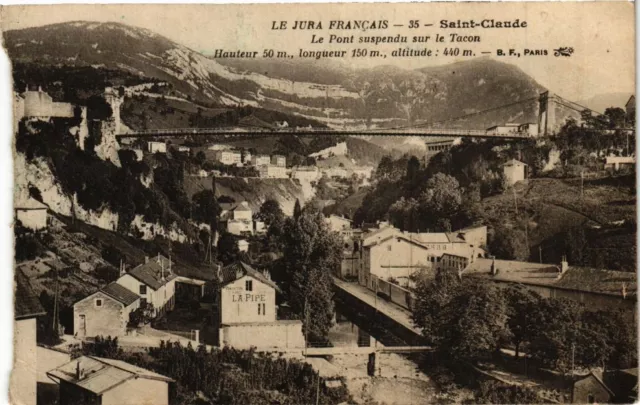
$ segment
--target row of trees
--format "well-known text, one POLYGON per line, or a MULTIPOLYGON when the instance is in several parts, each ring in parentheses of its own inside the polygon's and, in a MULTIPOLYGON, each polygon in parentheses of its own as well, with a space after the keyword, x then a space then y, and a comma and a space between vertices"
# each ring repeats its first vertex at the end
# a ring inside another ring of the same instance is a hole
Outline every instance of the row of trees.
POLYGON ((117 339, 97 337, 95 343, 85 344, 76 350, 74 355, 92 355, 123 360, 172 378, 176 380, 176 394, 171 400, 172 404, 191 404, 198 397, 206 403, 243 404, 267 405, 274 403, 308 404, 315 403, 326 405, 339 403, 348 399, 347 388, 333 389, 325 387, 324 379, 317 374, 310 365, 294 360, 289 360, 255 352, 251 350, 237 350, 228 348, 207 350, 204 345, 194 349, 190 344, 186 347, 177 342, 161 342, 160 348, 149 348, 148 355, 144 355, 126 352, 119 348, 117 339))
POLYGON ((419 284, 416 291, 417 299, 413 314, 415 324, 422 329, 424 335, 446 359, 458 363, 472 362, 492 358, 503 347, 513 347, 517 358, 523 349, 529 358, 541 365, 566 372, 575 367, 589 368, 605 366, 615 368, 631 367, 637 362, 636 345, 636 333, 632 319, 632 314, 615 310, 590 310, 575 301, 543 298, 531 291, 520 287, 502 287, 468 278, 461 279, 456 275, 443 270, 438 272, 435 281, 430 284, 424 281, 419 284))

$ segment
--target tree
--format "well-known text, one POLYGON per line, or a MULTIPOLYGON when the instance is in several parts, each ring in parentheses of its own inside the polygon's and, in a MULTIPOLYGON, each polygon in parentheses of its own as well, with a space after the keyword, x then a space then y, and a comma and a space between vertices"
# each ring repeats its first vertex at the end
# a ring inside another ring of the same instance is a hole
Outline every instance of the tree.
POLYGON ((342 243, 338 236, 330 231, 322 214, 306 210, 301 212, 298 217, 288 218, 285 224, 282 239, 283 253, 282 266, 285 277, 284 283, 289 292, 291 309, 303 319, 304 331, 313 339, 325 341, 332 323, 334 309, 332 272, 339 268, 342 258, 342 243))
POLYGON ((231 234, 227 232, 223 232, 220 237, 217 244, 218 258, 225 266, 237 260, 240 254, 239 248, 236 241, 235 237, 231 234))
POLYGON ((499 258, 509 260, 526 260, 529 256, 530 252, 528 247, 525 242, 526 238, 524 232, 520 230, 500 226, 495 229, 492 237, 489 243, 489 249, 493 255, 499 258))
POLYGON ((536 318, 535 313, 539 310, 541 298, 537 293, 519 286, 509 286, 504 292, 508 307, 508 316, 507 325, 511 334, 511 340, 515 348, 515 357, 518 358, 521 347, 523 343, 528 342, 537 334, 538 328, 542 326, 535 323, 536 318))
POLYGON ((214 232, 217 227, 217 224, 221 209, 212 190, 203 190, 193 195, 192 199, 193 203, 193 219, 197 221, 203 222, 210 226, 214 232))
POLYGON ((274 223, 282 223, 284 220, 284 214, 277 200, 271 198, 264 201, 256 215, 256 219, 263 221, 267 226, 269 226, 274 223))
POLYGON ((533 404, 540 403, 541 399, 533 388, 519 385, 509 385, 495 381, 487 381, 480 384, 480 388, 475 393, 475 403, 480 404, 533 404))
POLYGON ((299 199, 296 199, 295 206, 294 204, 293 216, 296 220, 297 219, 300 217, 302 210, 299 199))

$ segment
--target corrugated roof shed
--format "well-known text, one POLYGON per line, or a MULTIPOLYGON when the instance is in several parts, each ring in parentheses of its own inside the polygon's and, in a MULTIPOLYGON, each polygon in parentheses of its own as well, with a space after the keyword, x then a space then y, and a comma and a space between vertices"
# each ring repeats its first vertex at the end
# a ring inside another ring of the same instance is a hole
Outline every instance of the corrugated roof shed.
POLYGON ((120 302, 126 306, 128 306, 133 303, 140 298, 139 296, 125 287, 121 285, 116 282, 113 282, 101 289, 101 291, 120 302))
POLYGON ((15 312, 14 316, 16 320, 29 318, 46 314, 46 313, 30 284, 29 280, 22 270, 16 268, 15 273, 15 281, 16 285, 15 294, 15 300, 14 304, 15 312))
POLYGON ((131 379, 138 378, 144 378, 169 382, 173 382, 174 380, 165 376, 132 365, 121 361, 90 356, 82 356, 53 370, 49 371, 47 375, 53 378, 65 381, 78 386, 95 394, 100 395, 114 388, 131 379), (77 375, 78 365, 80 369, 82 376, 77 375))

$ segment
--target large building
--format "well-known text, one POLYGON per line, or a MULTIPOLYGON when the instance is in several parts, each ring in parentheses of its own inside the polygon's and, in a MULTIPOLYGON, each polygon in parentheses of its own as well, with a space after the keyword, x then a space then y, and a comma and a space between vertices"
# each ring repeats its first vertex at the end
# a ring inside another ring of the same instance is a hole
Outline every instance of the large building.
POLYGON ((127 324, 129 321, 129 315, 140 307, 140 296, 114 281, 101 289, 75 303, 73 307, 74 313, 74 336, 80 339, 88 337, 105 336, 121 336, 126 334, 127 324))
POLYGON ((255 155, 251 157, 251 161, 253 165, 257 167, 265 165, 270 165, 271 163, 271 157, 268 155, 255 155))
POLYGON ((506 285, 515 284, 524 286, 544 297, 551 298, 566 298, 587 304, 592 308, 611 308, 628 310, 635 314, 637 298, 637 276, 635 272, 624 272, 572 266, 565 260, 558 264, 549 264, 503 260, 483 258, 478 258, 469 263, 462 273, 462 277, 471 277, 491 281, 500 285, 506 285))
POLYGON ((315 166, 298 166, 291 169, 291 178, 296 179, 302 181, 312 182, 313 181, 317 181, 320 175, 319 169, 315 166))
POLYGON ((46 373, 48 377, 59 384, 59 405, 139 405, 143 404, 156 405, 168 405, 170 401, 170 384, 175 383, 173 379, 119 360, 110 359, 91 356, 82 356, 46 373))
POLYGON ((166 153, 167 151, 167 146, 165 142, 152 141, 148 141, 150 142, 147 142, 147 151, 150 153, 166 153))
POLYGON ((215 159, 219 162, 225 165, 237 165, 242 164, 242 156, 240 152, 228 150, 219 150, 215 152, 215 159))
POLYGON ((269 273, 263 273, 242 262, 237 262, 221 269, 219 297, 220 345, 241 348, 248 348, 253 346, 261 348, 304 348, 304 340, 301 321, 277 321, 276 294, 280 292, 279 288, 270 278, 269 273))
POLYGON ((222 210, 220 216, 220 218, 227 232, 239 236, 249 234, 253 234, 256 227, 256 221, 253 220, 253 213, 247 202, 245 201, 235 204, 224 203, 220 204, 222 210))
POLYGON ((37 362, 36 345, 36 334, 37 328, 36 317, 47 314, 34 292, 27 277, 20 269, 15 269, 15 285, 14 340, 13 352, 14 356, 13 370, 11 374, 10 389, 10 402, 23 405, 36 405, 37 379, 36 366, 37 362))
POLYGON ((286 167, 282 166, 270 165, 263 165, 258 167, 259 174, 261 178, 278 178, 283 179, 288 177, 286 171, 286 167))
POLYGON ((341 232, 346 231, 351 229, 351 225, 352 221, 347 218, 332 214, 325 218, 325 220, 331 230, 335 232, 341 232))
POLYGON ((173 310, 175 303, 175 280, 176 276, 172 270, 172 262, 160 254, 155 258, 145 258, 145 263, 138 266, 130 270, 121 276, 116 282, 136 294, 140 296, 140 306, 144 306, 147 302, 153 305, 155 316, 173 310))
POLYGON ((360 242, 361 246, 359 277, 359 282, 364 285, 371 285, 372 276, 384 280, 396 280, 402 285, 412 285, 412 275, 423 270, 433 273, 445 254, 460 256, 465 258, 470 262, 485 256, 485 251, 487 227, 483 226, 467 228, 449 233, 415 233, 403 232, 392 226, 385 226, 363 235, 360 242))

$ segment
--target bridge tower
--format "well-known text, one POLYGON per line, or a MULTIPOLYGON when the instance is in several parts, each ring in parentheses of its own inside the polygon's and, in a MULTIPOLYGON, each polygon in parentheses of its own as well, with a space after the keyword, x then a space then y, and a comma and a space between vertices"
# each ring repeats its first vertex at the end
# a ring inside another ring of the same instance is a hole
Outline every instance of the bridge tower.
POLYGON ((546 136, 555 130, 556 121, 554 104, 556 101, 556 96, 548 91, 541 93, 539 99, 538 129, 538 136, 546 136))

